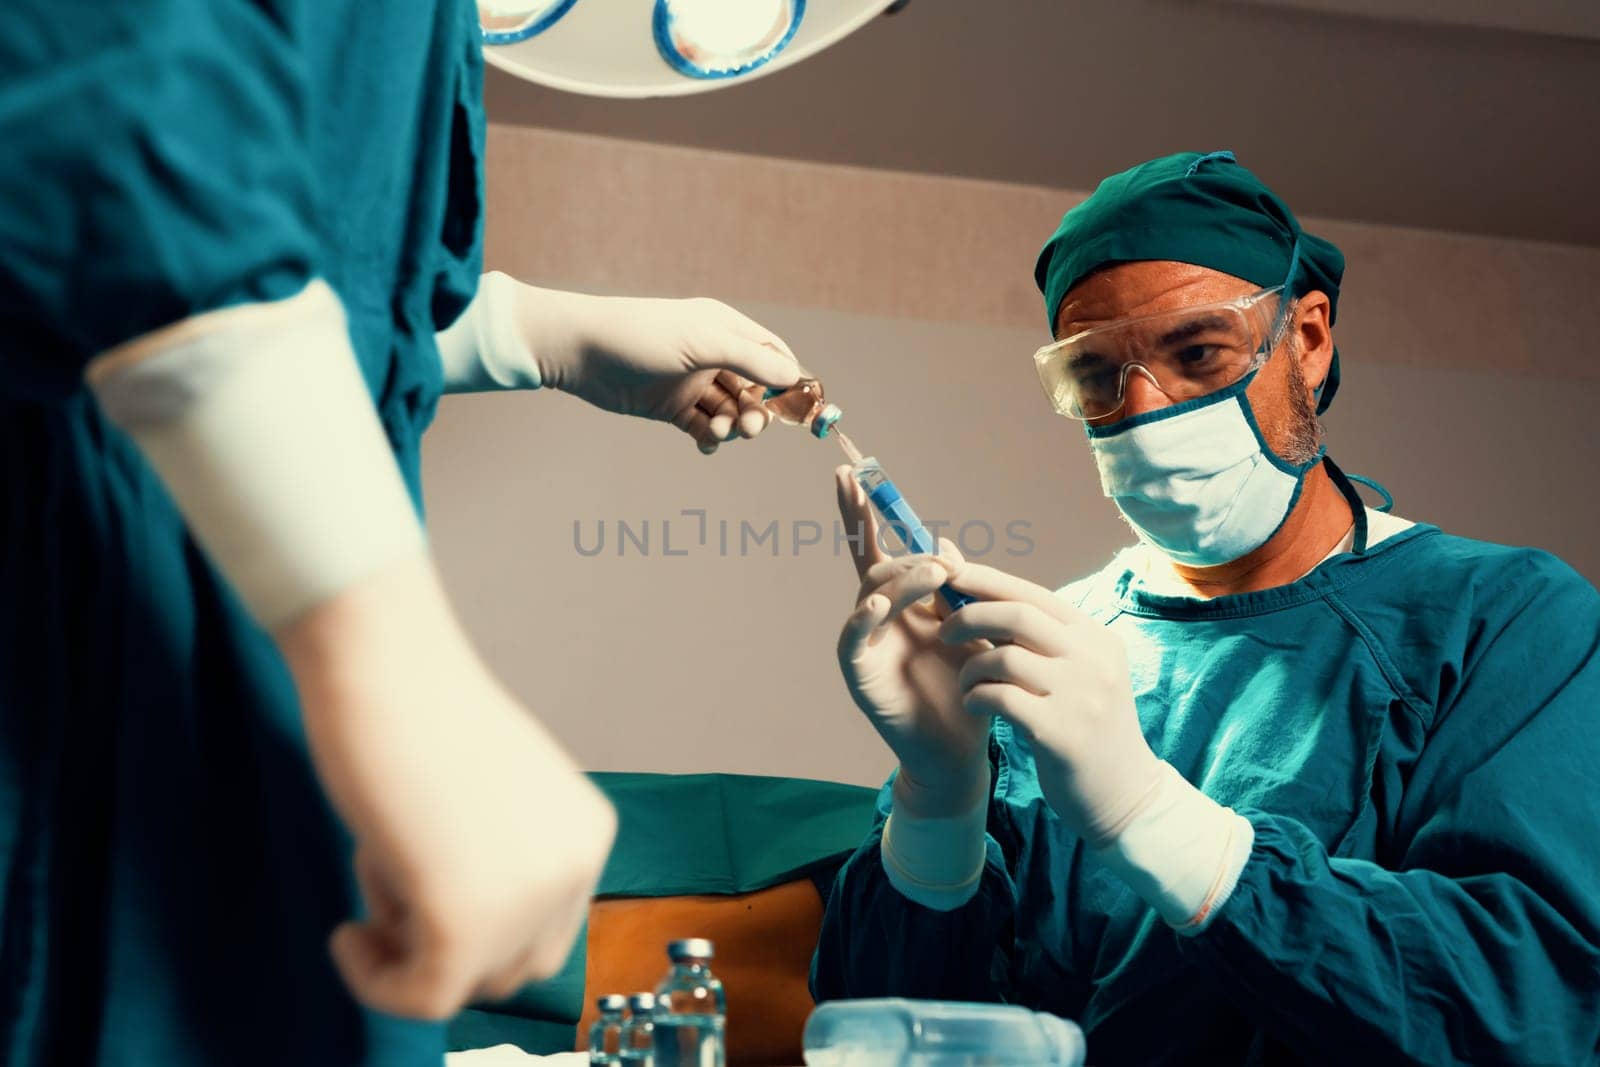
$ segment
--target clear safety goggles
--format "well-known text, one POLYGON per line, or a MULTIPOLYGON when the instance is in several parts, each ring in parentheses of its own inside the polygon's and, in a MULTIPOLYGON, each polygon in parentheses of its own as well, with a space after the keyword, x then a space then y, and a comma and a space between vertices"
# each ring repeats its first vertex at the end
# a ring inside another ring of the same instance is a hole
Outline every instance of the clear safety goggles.
POLYGON ((1138 371, 1175 403, 1204 396, 1234 384, 1264 364, 1285 336, 1290 302, 1281 299, 1281 284, 1231 301, 1181 308, 1086 329, 1040 349, 1033 355, 1039 379, 1056 412, 1074 419, 1090 422, 1117 414, 1125 404, 1127 380, 1138 371))

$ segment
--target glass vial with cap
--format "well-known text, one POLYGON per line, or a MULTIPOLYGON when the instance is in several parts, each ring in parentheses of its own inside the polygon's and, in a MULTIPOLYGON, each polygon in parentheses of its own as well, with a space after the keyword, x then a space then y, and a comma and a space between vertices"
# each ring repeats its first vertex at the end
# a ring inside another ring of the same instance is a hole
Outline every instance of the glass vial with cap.
POLYGON ((712 942, 701 938, 672 941, 667 948, 672 967, 655 992, 654 1035, 654 1067, 725 1067, 725 998, 722 983, 711 973, 710 962, 714 953, 712 942))
POLYGON ((836 405, 826 402, 822 383, 802 367, 796 384, 784 390, 768 389, 762 405, 779 420, 794 425, 800 425, 818 439, 825 438, 843 413, 836 405))
POLYGON ((629 997, 629 1015, 623 1024, 620 1033, 620 1063, 626 1067, 653 1067, 654 1016, 655 996, 648 992, 638 992, 629 997))
POLYGON ((623 1016, 628 1004, 627 998, 618 994, 607 994, 596 999, 600 1015, 591 1027, 589 1045, 589 1061, 591 1065, 615 1065, 619 1063, 621 1029, 623 1024, 623 1016))

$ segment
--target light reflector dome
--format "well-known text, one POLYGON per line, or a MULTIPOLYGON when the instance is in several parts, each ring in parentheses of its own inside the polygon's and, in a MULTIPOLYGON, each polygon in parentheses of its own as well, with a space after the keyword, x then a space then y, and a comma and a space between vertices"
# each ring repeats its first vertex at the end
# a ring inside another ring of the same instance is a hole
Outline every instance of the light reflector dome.
POLYGON ((554 24, 571 9, 576 0, 479 0, 478 7, 480 24, 486 45, 504 45, 527 39, 544 31, 554 24))
POLYGON ((656 0, 653 29, 658 49, 669 64, 686 76, 700 78, 727 78, 742 75, 771 60, 784 49, 796 33, 804 16, 806 0, 656 0))
POLYGON ((510 73, 553 88, 594 96, 634 98, 685 95, 733 85, 780 70, 826 48, 859 28, 888 8, 902 6, 895 0, 479 0, 479 14, 484 27, 486 62, 510 73))

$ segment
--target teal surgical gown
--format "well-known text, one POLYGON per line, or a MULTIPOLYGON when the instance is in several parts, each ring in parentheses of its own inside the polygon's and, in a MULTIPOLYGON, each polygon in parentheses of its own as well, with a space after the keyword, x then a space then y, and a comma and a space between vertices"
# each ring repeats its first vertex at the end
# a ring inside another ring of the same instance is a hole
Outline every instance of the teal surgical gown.
POLYGON ((1139 717, 1151 748, 1209 796, 1238 810, 1254 824, 1255 841, 1236 890, 1201 934, 1180 936, 1090 856, 1044 802, 1027 742, 998 722, 989 745, 996 772, 988 819, 987 863, 975 898, 945 914, 908 902, 885 880, 878 844, 890 794, 880 794, 878 825, 833 884, 811 980, 818 999, 892 995, 1016 1002, 1082 1022, 1092 1064, 1231 1063, 1587 1064, 1596 1061, 1600 1030, 1600 595, 1549 554, 1470 541, 1419 524, 1359 554, 1341 554, 1287 587, 1201 601, 1145 591, 1121 562, 1061 592, 1126 640, 1139 717))
POLYGON ((441 385, 434 335, 466 306, 480 270, 481 57, 469 0, 129 0, 111 4, 10 0, 0 8, 0 614, 0 1063, 13 1064, 438 1064, 443 1028, 362 1012, 338 980, 325 945, 333 927, 359 911, 346 838, 312 775, 291 683, 275 650, 191 540, 157 478, 80 384, 84 363, 108 347, 210 309, 289 295, 320 276, 343 298, 355 353, 399 465, 415 495, 419 486, 418 445, 441 385))

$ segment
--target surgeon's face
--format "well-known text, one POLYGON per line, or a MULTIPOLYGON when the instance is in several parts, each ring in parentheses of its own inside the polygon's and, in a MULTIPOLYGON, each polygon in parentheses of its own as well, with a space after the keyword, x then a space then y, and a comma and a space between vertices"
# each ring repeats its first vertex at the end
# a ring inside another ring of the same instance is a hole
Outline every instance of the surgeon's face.
MULTIPOLYGON (((1298 300, 1285 338, 1248 387, 1247 397, 1268 444, 1279 456, 1292 463, 1304 463, 1316 454, 1321 431, 1316 421, 1314 391, 1326 376, 1332 353, 1332 340, 1327 321, 1328 301, 1322 293, 1312 292, 1298 300)), ((1259 285, 1203 267, 1168 261, 1142 261, 1111 266, 1094 272, 1068 291, 1059 311, 1055 333, 1060 337, 1127 318, 1230 300, 1257 292, 1259 285)), ((1141 373, 1128 375, 1124 408, 1094 425, 1105 425, 1171 405, 1173 401, 1141 373)))

